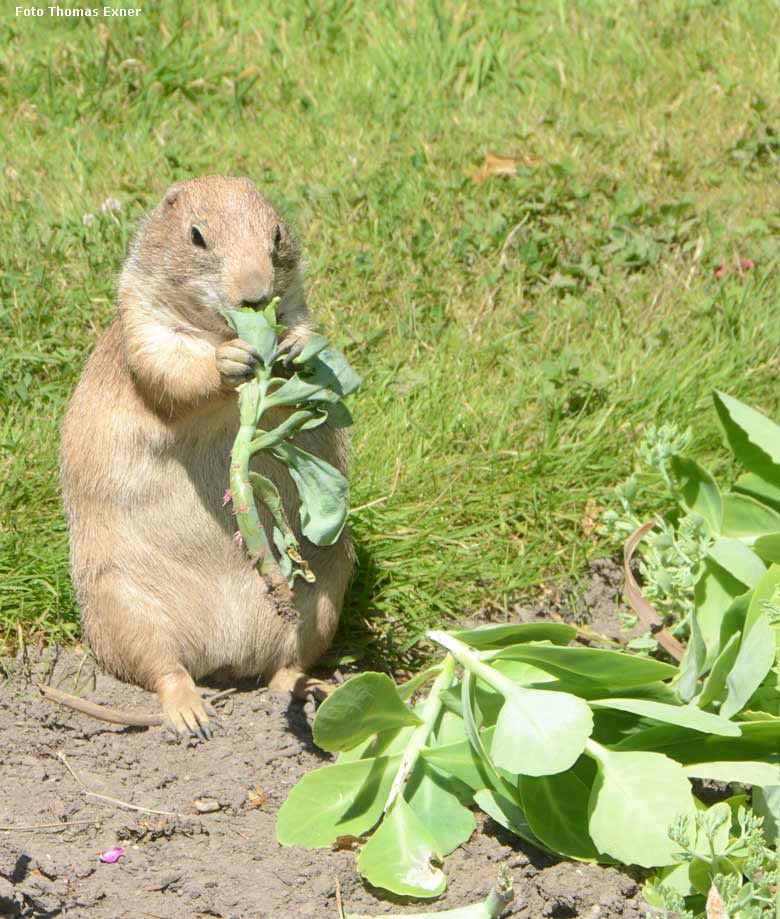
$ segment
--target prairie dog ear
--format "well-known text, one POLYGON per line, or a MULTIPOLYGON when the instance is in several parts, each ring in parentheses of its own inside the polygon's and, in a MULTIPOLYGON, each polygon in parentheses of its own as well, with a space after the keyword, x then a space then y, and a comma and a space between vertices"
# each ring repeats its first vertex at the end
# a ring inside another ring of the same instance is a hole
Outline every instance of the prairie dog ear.
POLYGON ((181 192, 183 183, 179 182, 171 186, 165 194, 164 199, 164 203, 169 206, 174 206, 181 192))

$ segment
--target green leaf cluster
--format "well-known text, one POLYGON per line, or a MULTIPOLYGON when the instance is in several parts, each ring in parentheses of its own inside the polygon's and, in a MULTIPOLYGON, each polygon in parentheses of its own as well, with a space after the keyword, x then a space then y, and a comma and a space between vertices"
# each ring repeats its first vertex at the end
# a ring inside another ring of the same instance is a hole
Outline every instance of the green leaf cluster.
MULTIPOLYGON (((672 737, 666 728, 654 728, 627 742, 633 750, 643 743, 659 743, 665 754, 685 764, 690 776, 721 781, 734 780, 753 787, 750 801, 754 812, 746 810, 740 819, 736 804, 720 835, 711 831, 705 851, 690 842, 686 850, 678 827, 676 839, 681 852, 688 852, 680 866, 663 871, 648 894, 655 904, 680 912, 673 902, 676 895, 692 915, 703 915, 703 900, 714 883, 730 916, 764 916, 768 877, 775 877, 775 854, 758 868, 759 856, 740 858, 746 834, 775 844, 780 810, 780 787, 772 776, 778 761, 778 726, 780 722, 780 627, 780 427, 763 414, 723 392, 714 393, 714 405, 729 447, 741 471, 730 489, 720 487, 711 472, 685 453, 689 436, 680 437, 668 430, 644 445, 644 459, 665 484, 674 505, 661 524, 660 533, 644 558, 645 594, 654 598, 675 591, 657 548, 661 540, 677 551, 673 581, 690 587, 690 604, 676 630, 689 639, 678 677, 673 682, 678 699, 690 707, 740 724, 740 738, 717 737, 714 732, 700 743, 693 738, 672 737), (716 761, 731 761, 731 767, 724 771, 716 761), (690 550, 693 532, 698 533, 694 551, 690 550), (701 760, 694 773, 689 765, 694 759, 701 760)), ((625 512, 629 509, 630 497, 624 489, 622 499, 625 512)), ((745 796, 733 800, 745 804, 745 796)))
POLYGON ((349 509, 349 491, 346 477, 329 463, 292 442, 297 434, 327 423, 343 428, 353 421, 342 399, 356 391, 361 382, 340 352, 330 346, 328 340, 317 333, 308 336, 299 354, 292 354, 289 344, 279 342, 285 328, 276 323, 275 300, 263 311, 248 309, 225 311, 224 316, 240 338, 252 345, 260 356, 252 378, 238 387, 241 426, 231 455, 231 495, 239 531, 250 555, 270 561, 271 549, 259 519, 256 498, 265 503, 273 518, 272 541, 278 554, 280 567, 291 588, 296 578, 315 580, 285 514, 279 492, 271 479, 249 470, 251 456, 264 450, 287 467, 299 493, 301 531, 308 541, 320 546, 334 545, 342 532, 349 509), (262 426, 267 411, 283 409, 283 420, 268 430, 262 426), (288 379, 274 374, 276 363, 286 358, 296 370, 288 379))
POLYGON ((671 830, 671 836, 679 847, 680 864, 661 871, 645 884, 644 897, 657 915, 682 919, 701 919, 719 915, 733 919, 777 919, 780 902, 777 887, 779 878, 777 853, 767 846, 762 817, 750 811, 745 805, 746 794, 735 794, 705 810, 698 811, 694 821, 683 819, 676 821, 671 830))
POLYGON ((702 916, 707 895, 721 897, 741 919, 764 916, 762 904, 777 877, 765 844, 775 844, 780 823, 780 558, 773 555, 780 528, 780 429, 754 410, 719 392, 715 403, 732 450, 747 469, 730 492, 722 492, 708 471, 680 450, 688 440, 661 433, 647 449, 652 462, 666 478, 680 506, 667 525, 675 537, 684 525, 699 534, 697 558, 691 552, 687 572, 693 595, 687 652, 679 666, 629 653, 572 645, 576 630, 563 623, 496 625, 470 630, 429 632, 427 637, 447 653, 440 664, 398 688, 386 675, 365 672, 344 684, 323 704, 313 725, 316 743, 340 756, 336 762, 302 778, 279 812, 277 834, 283 845, 330 846, 343 835, 359 838, 358 871, 372 884, 404 896, 435 897, 445 889, 444 857, 472 834, 477 807, 507 829, 540 848, 575 859, 637 865, 657 871, 647 897, 671 914, 702 916), (730 799, 708 808, 696 794, 702 780, 736 784, 730 799), (422 702, 408 702, 433 675, 434 685, 422 702))
POLYGON ((428 637, 448 653, 426 676, 437 675, 428 697, 414 705, 407 700, 422 682, 397 687, 385 674, 363 673, 338 688, 321 706, 314 723, 315 742, 340 756, 337 761, 302 778, 278 813, 277 835, 285 846, 328 847, 344 835, 363 842, 356 867, 371 884, 405 896, 436 897, 445 889, 443 858, 469 837, 475 826, 473 812, 477 807, 507 829, 544 850, 577 859, 675 870, 684 863, 679 842, 670 836, 670 827, 682 820, 692 825, 704 805, 696 798, 693 779, 704 778, 770 787, 780 783, 775 751, 780 740, 780 718, 754 721, 743 710, 729 717, 680 696, 681 669, 672 665, 628 653, 571 645, 576 630, 561 623, 531 623, 451 632, 430 632, 428 637))

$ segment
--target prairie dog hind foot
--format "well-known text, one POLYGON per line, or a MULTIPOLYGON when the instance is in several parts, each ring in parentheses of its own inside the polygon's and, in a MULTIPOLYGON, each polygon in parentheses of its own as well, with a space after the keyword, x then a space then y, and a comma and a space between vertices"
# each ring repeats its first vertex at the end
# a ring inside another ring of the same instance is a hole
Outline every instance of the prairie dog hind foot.
POLYGON ((211 739, 213 733, 210 718, 216 716, 215 710, 205 701, 189 673, 182 666, 161 678, 157 685, 157 692, 165 719, 164 723, 182 736, 192 735, 204 740, 211 739))
POLYGON ((331 684, 307 674, 298 667, 285 667, 278 670, 270 680, 267 686, 271 692, 282 693, 290 693, 297 699, 305 701, 310 697, 321 703, 336 687, 331 684))

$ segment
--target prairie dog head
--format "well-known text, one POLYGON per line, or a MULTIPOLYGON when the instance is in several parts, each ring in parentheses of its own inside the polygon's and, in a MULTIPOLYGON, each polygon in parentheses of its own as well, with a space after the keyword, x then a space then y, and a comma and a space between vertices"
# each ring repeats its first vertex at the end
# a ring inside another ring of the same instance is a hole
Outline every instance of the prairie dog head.
POLYGON ((224 333, 228 327, 219 310, 246 307, 261 309, 274 297, 281 297, 277 310, 278 321, 290 328, 306 320, 299 248, 284 221, 248 178, 210 176, 179 182, 171 186, 160 203, 141 223, 119 282, 120 296, 123 290, 142 295, 146 310, 165 313, 165 320, 189 330, 224 333))

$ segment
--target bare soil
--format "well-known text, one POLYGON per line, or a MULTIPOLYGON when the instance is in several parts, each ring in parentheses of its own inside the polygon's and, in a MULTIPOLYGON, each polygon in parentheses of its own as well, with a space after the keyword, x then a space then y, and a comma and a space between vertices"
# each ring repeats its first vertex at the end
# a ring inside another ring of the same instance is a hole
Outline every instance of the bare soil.
MULTIPOLYGON (((75 649, 57 656, 51 652, 7 662, 8 678, 0 686, 0 917, 91 917, 95 919, 207 917, 304 917, 336 919, 338 882, 346 912, 405 913, 465 905, 486 896, 502 863, 508 866, 515 882, 516 898, 507 916, 527 919, 579 917, 613 919, 643 916, 639 881, 615 869, 549 859, 485 818, 470 841, 445 860, 449 884, 446 895, 432 905, 394 900, 364 886, 356 872, 353 851, 284 849, 275 840, 275 815, 291 787, 306 772, 330 760, 311 741, 311 708, 258 688, 245 688, 223 701, 218 729, 210 742, 178 742, 163 729, 122 728, 103 724, 43 700, 35 687, 40 678, 72 691, 75 687, 94 701, 136 711, 158 711, 155 697, 96 671, 89 656, 75 649), (98 857, 115 846, 124 847, 125 855, 113 864, 102 863, 98 857)), ((591 614, 614 617, 616 593, 611 570, 595 570, 591 614)))

